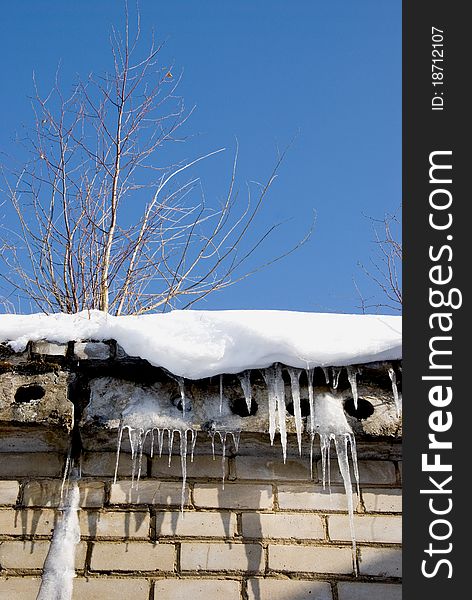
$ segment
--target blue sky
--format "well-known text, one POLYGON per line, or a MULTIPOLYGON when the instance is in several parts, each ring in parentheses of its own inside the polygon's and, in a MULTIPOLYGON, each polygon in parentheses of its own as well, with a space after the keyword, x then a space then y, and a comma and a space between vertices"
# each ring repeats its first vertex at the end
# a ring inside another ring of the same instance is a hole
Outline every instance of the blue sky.
MULTIPOLYGON (((376 285, 362 274, 357 262, 367 263, 374 250, 372 225, 368 217, 382 218, 385 213, 398 212, 401 202, 401 2, 397 0, 291 0, 186 1, 140 0, 144 39, 153 28, 159 40, 166 40, 161 59, 173 65, 173 72, 185 72, 180 90, 188 106, 197 106, 187 129, 196 134, 184 151, 190 156, 225 146, 229 152, 202 167, 201 174, 207 198, 217 198, 225 189, 237 137, 240 153, 238 176, 242 188, 245 181, 266 179, 275 161, 277 145, 282 148, 296 135, 258 222, 259 232, 275 221, 289 220, 266 245, 259 258, 262 262, 301 239, 315 210, 316 222, 311 240, 293 255, 220 294, 210 296, 197 308, 265 308, 335 312, 359 312, 359 298, 353 283, 354 277, 366 298, 378 297, 376 285)), ((122 23, 121 0, 70 1, 58 0, 24 0, 3 4, 0 28, 0 55, 2 59, 0 150, 10 150, 15 132, 33 121, 28 98, 32 91, 32 70, 43 87, 50 85, 60 59, 64 79, 102 72, 111 65, 108 38, 111 25, 122 23)))

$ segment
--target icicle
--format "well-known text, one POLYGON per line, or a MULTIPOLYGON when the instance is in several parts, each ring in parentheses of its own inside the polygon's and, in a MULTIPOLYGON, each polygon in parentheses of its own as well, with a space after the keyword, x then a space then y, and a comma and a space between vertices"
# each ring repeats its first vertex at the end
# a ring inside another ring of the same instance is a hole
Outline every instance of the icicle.
POLYGON ((269 432, 272 445, 274 439, 276 427, 276 419, 277 417, 283 454, 284 463, 286 462, 287 446, 286 421, 285 394, 285 386, 282 375, 282 369, 280 364, 276 363, 273 367, 269 367, 262 372, 267 385, 269 401, 269 432))
POLYGON ((330 381, 329 372, 327 367, 322 367, 322 370, 324 374, 325 378, 326 385, 329 385, 330 381))
POLYGON ((185 501, 185 490, 187 474, 187 430, 180 430, 180 447, 181 469, 182 478, 181 499, 181 512, 183 513, 185 501))
POLYGON ((311 435, 314 435, 314 412, 315 414, 314 405, 314 388, 313 384, 314 380, 314 368, 306 370, 308 382, 309 405, 310 415, 310 431, 311 435))
MULTIPOLYGON (((356 543, 354 527, 354 513, 352 485, 349 466, 348 447, 348 443, 351 443, 351 452, 354 463, 355 449, 351 441, 353 437, 351 434, 335 435, 334 440, 337 455, 338 465, 342 476, 347 499, 349 520, 352 546, 352 558, 354 571, 357 576, 356 547, 356 543)), ((357 486, 359 486, 357 471, 356 472, 357 486)), ((357 463, 357 456, 356 458, 356 465, 357 463)))
POLYGON ((338 386, 339 380, 340 375, 342 371, 342 367, 332 367, 332 374, 333 384, 332 386, 334 390, 336 390, 338 386))
POLYGON ((284 465, 286 463, 287 447, 286 420, 285 391, 285 385, 283 379, 281 366, 277 363, 275 368, 276 372, 276 378, 275 382, 276 388, 277 408, 279 428, 280 435, 283 454, 284 465))
POLYGON ((251 413, 252 397, 252 392, 250 378, 250 372, 251 371, 247 370, 238 376, 240 380, 241 385, 244 395, 247 406, 248 412, 249 415, 251 413))
POLYGON ((275 386, 275 372, 274 367, 268 367, 262 371, 263 376, 267 387, 268 393, 269 422, 269 433, 270 441, 271 445, 273 445, 276 429, 276 414, 277 408, 275 386))
POLYGON ((163 447, 165 430, 163 429, 159 429, 157 430, 158 434, 158 442, 159 458, 163 457, 162 456, 163 447))
POLYGON ((116 456, 115 467, 114 478, 113 483, 116 483, 119 464, 119 460, 122 442, 123 430, 124 428, 122 423, 120 423, 120 426, 118 431, 117 452, 116 456))
POLYGON ((290 377, 291 383, 292 397, 294 410, 294 414, 297 437, 300 457, 302 452, 302 420, 300 400, 300 386, 299 381, 301 370, 290 367, 287 368, 290 377))
POLYGON ((239 450, 240 436, 241 432, 239 431, 235 432, 229 432, 231 435, 233 439, 233 442, 236 454, 239 450))
POLYGON ((154 455, 154 433, 156 429, 157 428, 152 428, 150 434, 150 458, 152 459, 154 455))
POLYGON ((323 434, 319 434, 320 438, 320 444, 322 464, 322 485, 324 490, 326 487, 326 481, 328 476, 328 488, 331 492, 330 467, 330 447, 331 439, 330 435, 323 434))
POLYGON ((219 379, 219 411, 220 415, 222 413, 223 403, 223 374, 220 374, 219 379))
POLYGON ((172 429, 167 429, 168 435, 168 451, 169 449, 168 456, 168 464, 169 468, 171 466, 172 452, 173 448, 174 430, 172 429))
POLYGON ((125 426, 128 430, 128 435, 130 443, 131 450, 132 470, 131 476, 132 480, 132 487, 136 486, 135 485, 136 473, 140 454, 141 442, 141 435, 142 429, 134 429, 129 426, 125 426))
POLYGON ((353 568, 357 575, 356 552, 356 545, 354 527, 354 513, 352 484, 349 466, 349 458, 348 447, 350 443, 353 468, 359 494, 359 482, 357 458, 354 435, 348 423, 340 400, 331 394, 323 394, 317 398, 315 419, 317 431, 320 438, 322 461, 322 472, 323 488, 325 488, 327 479, 330 489, 330 446, 333 439, 336 450, 338 465, 343 481, 347 500, 352 546, 353 568))
POLYGON ((316 434, 312 433, 310 435, 310 478, 312 481, 313 477, 313 450, 315 435, 316 434))
POLYGON ((149 430, 143 431, 143 429, 141 429, 140 431, 139 429, 138 446, 138 465, 137 480, 137 484, 139 484, 142 468, 142 462, 144 445, 147 434, 149 430))
POLYGON ((220 440, 222 444, 222 456, 221 460, 222 472, 222 489, 224 489, 225 479, 225 468, 226 448, 227 432, 224 432, 223 436, 219 431, 220 439, 220 440))
POLYGON ((186 399, 185 388, 184 379, 180 376, 177 380, 178 382, 181 399, 182 407, 182 411, 183 415, 185 415, 186 409, 186 399))
POLYGON ((192 464, 194 460, 194 452, 197 439, 197 431, 193 429, 190 429, 191 433, 191 460, 192 464))
POLYGON ((69 482, 69 487, 61 506, 62 514, 55 527, 49 550, 44 565, 40 589, 36 600, 71 600, 73 591, 73 579, 75 575, 75 561, 76 547, 80 540, 80 531, 78 514, 80 495, 77 479, 75 475, 69 482))
POLYGON ((66 460, 64 470, 61 487, 60 499, 62 500, 64 496, 64 491, 65 485, 67 478, 69 475, 71 463, 71 448, 69 448, 68 454, 66 460))
POLYGON ((347 371, 348 379, 351 387, 351 391, 353 396, 355 410, 357 410, 358 404, 358 399, 357 378, 358 370, 352 366, 348 366, 347 371))
POLYGON ((391 380, 392 386, 392 391, 396 408, 397 417, 399 417, 401 413, 402 409, 402 404, 401 406, 402 401, 401 396, 398 391, 396 374, 393 368, 391 366, 388 370, 389 376, 391 380))
POLYGON ((209 435, 211 439, 212 455, 213 460, 215 460, 215 431, 211 431, 210 430, 209 435))

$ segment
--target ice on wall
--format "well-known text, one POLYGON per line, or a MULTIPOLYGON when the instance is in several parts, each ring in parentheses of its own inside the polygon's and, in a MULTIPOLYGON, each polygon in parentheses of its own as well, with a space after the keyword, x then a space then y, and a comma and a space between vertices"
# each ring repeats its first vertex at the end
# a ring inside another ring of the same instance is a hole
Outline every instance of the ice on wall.
MULTIPOLYGON (((191 410, 191 398, 187 392, 183 378, 177 378, 179 392, 180 408, 177 403, 171 404, 164 394, 160 394, 157 386, 150 392, 136 384, 120 381, 120 397, 127 397, 127 403, 116 407, 121 413, 118 425, 117 453, 114 479, 116 483, 122 444, 127 440, 130 446, 132 463, 131 473, 132 485, 137 488, 143 471, 143 457, 146 452, 152 457, 157 453, 160 458, 166 449, 168 464, 170 468, 173 455, 178 454, 180 458, 182 481, 181 510, 186 502, 185 496, 188 459, 192 463, 198 433, 197 428, 203 423, 195 424, 191 410)), ((239 439, 238 418, 233 415, 227 403, 222 403, 221 390, 222 377, 220 380, 220 389, 217 402, 206 403, 204 421, 207 429, 206 434, 210 436, 214 457, 216 443, 221 447, 222 479, 224 484, 226 448, 229 440, 233 445, 237 450, 239 439)), ((93 391, 103 403, 116 403, 115 392, 108 384, 109 380, 105 378, 94 381, 93 391)))
POLYGON ((402 396, 398 390, 396 373, 392 366, 388 370, 389 375, 392 385, 392 391, 396 408, 397 416, 400 416, 402 411, 402 396))
POLYGON ((74 473, 65 486, 63 500, 60 508, 61 514, 55 526, 50 548, 44 564, 40 588, 36 600, 72 600, 73 580, 75 576, 75 561, 76 547, 80 540, 80 531, 78 513, 80 494, 76 476, 74 473))
POLYGON ((287 446, 286 417, 285 394, 285 385, 282 374, 282 368, 279 363, 275 363, 274 365, 263 370, 262 372, 267 388, 269 412, 269 432, 271 444, 273 444, 277 426, 280 436, 280 441, 282 448, 284 464, 286 462, 287 446))
POLYGON ((300 377, 302 370, 290 367, 287 369, 289 374, 291 383, 291 389, 295 422, 299 453, 301 456, 302 450, 302 427, 303 427, 301 410, 300 387, 300 377))
POLYGON ((313 445, 315 436, 319 436, 322 459, 322 474, 323 488, 327 483, 330 488, 330 453, 331 445, 334 444, 339 468, 343 481, 346 495, 352 544, 353 562, 354 569, 357 573, 356 560, 356 546, 353 516, 354 512, 352 483, 350 471, 349 457, 352 461, 354 474, 359 494, 359 481, 355 440, 353 432, 347 421, 343 408, 342 399, 328 392, 317 396, 314 408, 314 428, 311 432, 311 445, 313 445))
POLYGON ((239 377, 241 385, 247 406, 248 414, 252 413, 251 412, 252 398, 252 391, 250 377, 250 370, 245 370, 239 377))
POLYGON ((75 314, 0 315, 0 342, 8 342, 15 351, 23 350, 29 341, 42 340, 63 343, 73 340, 102 340, 115 339, 128 355, 141 357, 156 366, 160 366, 177 376, 193 379, 215 376, 224 373, 240 373, 246 369, 267 368, 277 362, 296 368, 338 366, 401 359, 401 316, 357 315, 279 311, 193 311, 189 310, 142 316, 111 316, 99 311, 85 311, 75 314))
MULTIPOLYGON (((354 525, 353 481, 351 475, 351 463, 355 482, 359 485, 355 439, 343 408, 343 395, 333 390, 327 393, 325 385, 317 391, 314 384, 314 369, 305 369, 309 408, 309 414, 305 422, 302 417, 300 380, 303 370, 276 364, 261 371, 266 386, 269 423, 269 436, 272 444, 279 433, 283 460, 287 454, 287 433, 286 386, 283 374, 285 369, 289 377, 297 442, 300 454, 302 447, 302 434, 305 429, 310 438, 310 465, 313 470, 313 447, 318 438, 321 450, 323 486, 330 488, 330 454, 333 446, 345 489, 352 542, 354 571, 356 568, 356 547, 354 525)), ((187 411, 179 411, 177 406, 163 408, 159 394, 148 395, 134 385, 123 383, 120 388, 129 386, 129 399, 121 414, 117 453, 117 473, 120 450, 124 433, 128 436, 131 449, 133 483, 137 488, 142 472, 143 453, 146 448, 151 457, 157 452, 161 457, 163 449, 167 450, 169 466, 174 453, 180 455, 182 482, 181 510, 185 504, 187 461, 192 461, 197 435, 196 426, 189 417, 191 397, 185 394, 187 411)), ((216 445, 221 455, 222 483, 224 487, 227 444, 230 439, 237 453, 239 441, 238 418, 232 414, 228 402, 223 401, 221 376, 218 392, 208 399, 205 404, 208 418, 205 431, 201 430, 199 435, 209 435, 214 459, 216 445)), ((251 399, 250 371, 239 375, 246 400, 251 399)), ((349 368, 348 377, 359 374, 355 368, 349 368)), ((333 379, 333 386, 337 383, 340 373, 336 369, 333 379)), ((178 382, 180 391, 186 387, 183 380, 178 382)))

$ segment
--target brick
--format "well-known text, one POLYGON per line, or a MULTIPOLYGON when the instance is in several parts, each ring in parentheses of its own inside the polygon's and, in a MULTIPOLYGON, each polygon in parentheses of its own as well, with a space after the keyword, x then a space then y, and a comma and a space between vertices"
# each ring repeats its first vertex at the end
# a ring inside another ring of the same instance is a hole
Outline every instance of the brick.
POLYGON ((238 581, 228 580, 206 579, 167 579, 163 580, 155 580, 154 600, 181 600, 184 598, 190 598, 193 600, 207 600, 211 599, 240 600, 240 585, 238 581))
MULTIPOLYGON (((235 458, 236 479, 261 480, 266 480, 271 482, 280 481, 310 481, 310 469, 308 460, 288 458, 285 464, 280 458, 276 459, 265 458, 253 456, 239 456, 235 458)), ((316 473, 314 475, 316 479, 316 473)))
POLYGON ((216 537, 234 537, 237 528, 236 515, 232 513, 194 512, 187 511, 183 513, 167 511, 156 513, 156 533, 157 537, 163 536, 216 537))
POLYGON ((398 489, 382 489, 368 488, 366 489, 362 489, 362 496, 364 505, 367 512, 402 512, 402 491, 398 489))
POLYGON ((360 551, 359 568, 361 575, 372 575, 386 577, 402 577, 402 551, 398 548, 367 548, 362 547, 360 551))
MULTIPOLYGON (((396 484, 396 476, 394 463, 390 461, 376 460, 358 461, 359 475, 360 484, 396 484)), ((332 459, 330 463, 331 483, 344 483, 336 460, 332 459)), ((321 461, 317 462, 318 473, 322 473, 321 461)), ((354 474, 351 464, 351 477, 354 483, 354 474)))
MULTIPOLYGON (((354 520, 355 538, 359 542, 401 543, 402 539, 402 524, 401 517, 393 516, 355 516, 354 520)), ((330 539, 337 541, 350 541, 350 533, 348 517, 344 515, 333 515, 328 517, 328 527, 330 539)))
POLYGON ((0 481, 0 504, 8 505, 12 505, 16 504, 19 492, 19 483, 16 481, 0 481))
POLYGON ((175 546, 171 544, 148 543, 142 542, 119 543, 107 542, 98 542, 93 545, 91 561, 90 566, 92 571, 173 571, 175 560, 175 546))
POLYGON ((74 345, 74 358, 81 360, 105 360, 109 359, 111 354, 109 345, 102 342, 76 342, 74 345))
MULTIPOLYGON (((331 494, 328 488, 324 489, 319 485, 278 485, 278 502, 281 510, 301 510, 305 511, 309 510, 322 511, 347 511, 347 497, 343 486, 331 486, 331 494)), ((353 493, 353 500, 354 506, 358 508, 358 498, 356 493, 353 493)))
MULTIPOLYGON (((36 541, 9 541, 0 542, 0 566, 5 569, 42 569, 50 546, 50 542, 46 540, 36 541)), ((86 546, 84 543, 79 543, 76 549, 75 565, 76 569, 83 569, 85 564, 86 546)))
POLYGON ((39 577, 31 578, 33 577, 10 577, 8 578, 0 577, 0 600, 35 600, 38 592, 41 581, 39 577))
POLYGON ((373 583, 360 583, 342 582, 337 584, 339 600, 402 600, 402 585, 373 583))
POLYGON ((242 513, 242 532, 244 537, 253 538, 270 538, 293 539, 323 539, 325 536, 323 524, 321 518, 317 515, 307 513, 291 514, 284 514, 278 513, 272 514, 242 513))
MULTIPOLYGON (((114 477, 116 461, 116 453, 108 452, 97 452, 93 453, 86 453, 83 458, 82 465, 82 476, 101 477, 114 477)), ((132 465, 131 454, 120 452, 118 468, 118 476, 128 477, 132 472, 132 465)), ((143 469, 145 469, 146 458, 143 456, 143 469)))
POLYGON ((248 582, 248 600, 276 600, 299 599, 311 598, 309 600, 332 600, 331 587, 328 582, 279 579, 250 579, 248 582))
POLYGON ((9 453, 4 455, 0 454, 0 477, 61 477, 64 465, 64 455, 51 452, 37 452, 35 453, 25 452, 23 453, 9 453))
POLYGON ((0 533, 6 535, 51 535, 54 525, 56 512, 52 509, 40 509, 19 510, 9 509, 4 509, 0 510, 0 533))
MULTIPOLYGON (((193 463, 187 459, 187 475, 188 479, 208 478, 222 479, 223 471, 222 460, 220 456, 216 456, 214 461, 212 456, 204 455, 195 455, 193 463)), ((169 468, 167 456, 153 458, 152 463, 152 476, 160 478, 181 478, 181 465, 179 460, 172 460, 169 468)), ((224 460, 224 469, 225 477, 228 477, 229 472, 228 463, 228 459, 224 460)))
POLYGON ((114 512, 103 512, 81 511, 79 514, 81 531, 82 535, 94 537, 144 538, 148 538, 150 533, 150 516, 148 512, 138 511, 114 512))
POLYGON ((73 600, 102 600, 110 598, 114 600, 129 600, 131 597, 134 600, 148 600, 150 584, 147 580, 134 578, 119 579, 114 577, 108 577, 104 578, 75 578, 73 584, 73 600))
MULTIPOLYGON (((141 480, 138 486, 132 484, 131 480, 124 480, 111 485, 110 504, 136 504, 165 505, 169 506, 173 505, 180 506, 181 502, 182 484, 179 482, 161 482, 154 480, 141 480)), ((185 494, 185 502, 187 505, 189 496, 188 489, 186 485, 185 494)))
POLYGON ((351 548, 345 547, 340 548, 323 546, 311 547, 296 545, 269 545, 269 569, 282 572, 297 572, 351 574, 353 570, 351 548))
POLYGON ((272 485, 252 485, 227 483, 223 489, 221 485, 209 484, 196 484, 194 488, 194 503, 196 507, 215 508, 252 509, 271 509, 273 505, 272 485))
POLYGON ((181 570, 200 571, 233 571, 258 572, 264 569, 264 559, 262 546, 255 544, 211 543, 181 543, 181 570))
MULTIPOLYGON (((58 506, 61 500, 61 490, 62 482, 59 480, 41 480, 27 483, 24 490, 24 504, 27 506, 41 506, 45 507, 58 506)), ((80 506, 85 507, 99 507, 103 506, 104 500, 104 483, 100 482, 88 482, 82 481, 79 483, 80 495, 80 506)))

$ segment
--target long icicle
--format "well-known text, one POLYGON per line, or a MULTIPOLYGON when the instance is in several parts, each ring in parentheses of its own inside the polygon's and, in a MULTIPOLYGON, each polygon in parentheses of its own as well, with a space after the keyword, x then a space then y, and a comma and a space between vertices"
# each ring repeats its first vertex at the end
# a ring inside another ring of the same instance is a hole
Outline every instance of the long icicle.
POLYGON ((358 404, 358 396, 357 379, 358 369, 348 365, 347 370, 348 379, 351 387, 355 410, 357 410, 358 404))
POLYGON ((277 408, 275 384, 275 367, 269 367, 261 371, 263 376, 267 387, 268 397, 269 421, 269 432, 270 442, 273 446, 275 436, 276 428, 276 416, 277 408))
POLYGON ((283 453, 283 458, 284 464, 286 463, 287 451, 286 415, 285 396, 285 385, 282 374, 282 369, 280 363, 276 363, 276 376, 275 383, 277 406, 278 421, 281 444, 283 453))
POLYGON ((44 565, 43 570, 40 589, 37 596, 37 600, 71 600, 73 589, 73 579, 75 575, 75 561, 76 547, 80 540, 80 530, 78 514, 80 497, 78 482, 78 474, 75 470, 68 482, 68 488, 59 510, 63 513, 55 525, 53 536, 44 565))
POLYGON ((314 435, 315 423, 314 393, 314 368, 305 369, 306 371, 308 382, 309 407, 310 413, 310 431, 311 435, 314 435))
POLYGON ((398 390, 396 374, 393 368, 391 366, 388 370, 389 375, 392 385, 392 391, 394 399, 396 410, 397 418, 401 415, 402 406, 401 405, 401 398, 398 390))
POLYGON ((238 376, 239 378, 247 406, 248 414, 251 414, 252 400, 252 392, 250 378, 250 371, 246 369, 243 373, 238 376))
MULTIPOLYGON (((338 465, 343 479, 345 491, 347 499, 349 520, 352 547, 352 562, 355 575, 357 576, 356 543, 354 525, 354 513, 353 498, 352 483, 350 473, 348 455, 348 444, 351 438, 350 434, 345 434, 340 436, 336 435, 334 439, 338 462, 338 465)), ((353 451, 353 447, 351 443, 351 454, 353 451)))
POLYGON ((187 475, 187 430, 180 430, 180 447, 181 469, 182 477, 181 500, 181 513, 183 514, 185 502, 186 483, 187 475))
POLYGON ((290 367, 287 368, 290 377, 295 423, 299 453, 300 457, 302 453, 302 417, 301 413, 300 390, 300 385, 299 380, 301 372, 301 369, 297 369, 290 367))
POLYGON ((220 374, 219 379, 219 412, 221 416, 223 405, 223 374, 220 374))

